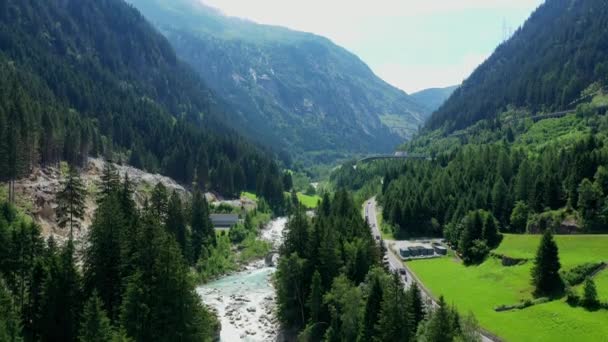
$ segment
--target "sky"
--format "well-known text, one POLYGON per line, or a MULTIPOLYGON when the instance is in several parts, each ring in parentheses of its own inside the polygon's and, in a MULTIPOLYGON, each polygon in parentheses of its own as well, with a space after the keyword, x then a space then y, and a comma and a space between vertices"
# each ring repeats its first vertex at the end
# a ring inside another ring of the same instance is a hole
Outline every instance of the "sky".
POLYGON ((460 84, 482 62, 492 53, 498 44, 504 40, 506 26, 507 32, 517 29, 544 0, 199 0, 209 5, 217 8, 227 15, 249 19, 258 23, 284 26, 292 29, 309 32, 324 36, 354 53, 370 66, 375 73, 389 83, 410 93, 432 87, 442 87, 460 84))

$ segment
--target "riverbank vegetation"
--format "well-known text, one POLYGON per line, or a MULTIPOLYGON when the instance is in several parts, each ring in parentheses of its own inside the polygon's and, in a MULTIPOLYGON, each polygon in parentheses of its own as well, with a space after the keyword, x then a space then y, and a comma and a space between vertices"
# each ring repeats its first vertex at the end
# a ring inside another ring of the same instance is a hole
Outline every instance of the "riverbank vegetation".
POLYGON ((453 307, 448 305, 441 298, 437 310, 426 307, 423 303, 419 289, 415 285, 406 291, 399 275, 388 273, 380 267, 380 251, 370 233, 370 228, 363 220, 358 206, 347 192, 339 191, 331 198, 325 195, 313 218, 309 219, 301 208, 293 213, 288 223, 275 280, 277 289, 278 314, 281 321, 286 327, 298 330, 301 341, 373 341, 412 341, 416 340, 445 341, 461 338, 471 341, 479 340, 476 321, 469 317, 462 319, 453 307))

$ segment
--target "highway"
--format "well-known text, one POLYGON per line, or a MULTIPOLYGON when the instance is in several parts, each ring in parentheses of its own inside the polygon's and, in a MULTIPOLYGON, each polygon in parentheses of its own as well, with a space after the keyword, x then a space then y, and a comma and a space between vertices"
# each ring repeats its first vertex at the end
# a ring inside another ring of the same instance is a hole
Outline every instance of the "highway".
MULTIPOLYGON (((369 225, 370 225, 372 234, 377 241, 385 243, 386 256, 388 259, 388 267, 391 272, 399 272, 400 268, 405 268, 406 272, 406 276, 402 277, 406 290, 415 282, 417 283, 419 288, 420 288, 423 301, 434 308, 438 306, 438 304, 426 288, 406 264, 395 253, 390 247, 390 240, 382 240, 380 229, 377 218, 377 204, 375 196, 364 203, 364 211, 365 217, 369 225)), ((480 331, 481 339, 484 342, 496 342, 501 340, 484 331, 480 331)))

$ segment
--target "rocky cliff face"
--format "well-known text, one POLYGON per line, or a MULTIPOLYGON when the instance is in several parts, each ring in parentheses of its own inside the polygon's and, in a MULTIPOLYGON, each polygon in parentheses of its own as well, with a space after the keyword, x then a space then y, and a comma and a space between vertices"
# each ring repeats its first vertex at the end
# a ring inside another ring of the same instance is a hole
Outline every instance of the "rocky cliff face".
MULTIPOLYGON (((57 205, 55 199, 57 193, 61 188, 62 171, 60 167, 49 167, 42 169, 37 169, 27 178, 17 181, 15 187, 17 196, 18 206, 23 209, 41 225, 43 236, 53 236, 61 241, 67 238, 69 230, 59 228, 56 221, 55 212, 57 205)), ((169 192, 176 191, 185 197, 190 194, 185 188, 169 178, 158 174, 151 174, 129 166, 115 165, 122 178, 126 173, 135 186, 135 202, 141 206, 153 187, 160 182, 167 188, 169 192)), ((87 194, 85 216, 82 222, 82 229, 75 231, 76 240, 83 238, 92 222, 93 215, 97 207, 96 198, 100 182, 100 178, 105 163, 102 159, 90 158, 86 167, 82 169, 81 176, 87 190, 87 194)))

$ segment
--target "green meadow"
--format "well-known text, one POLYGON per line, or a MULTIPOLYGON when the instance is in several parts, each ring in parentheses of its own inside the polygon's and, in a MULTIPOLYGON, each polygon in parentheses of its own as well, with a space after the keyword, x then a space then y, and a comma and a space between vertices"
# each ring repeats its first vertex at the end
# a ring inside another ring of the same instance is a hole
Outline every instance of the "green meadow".
MULTIPOLYGON (((560 300, 505 312, 495 312, 495 308, 501 305, 512 305, 533 298, 530 277, 532 261, 517 266, 505 267, 498 259, 490 257, 480 265, 466 267, 452 256, 442 258, 407 262, 409 266, 436 298, 441 295, 463 312, 471 311, 475 314, 482 327, 508 341, 603 341, 608 335, 608 310, 602 310, 591 312, 581 308, 570 307, 564 300, 560 300)), ((608 235, 557 236, 556 240, 560 251, 560 259, 565 270, 583 263, 603 261, 608 261, 608 235)), ((541 236, 521 235, 507 235, 495 253, 517 258, 533 258, 541 236)), ((606 298, 608 291, 608 271, 603 271, 595 278, 600 299, 606 298)))
POLYGON ((321 199, 321 197, 314 195, 312 196, 308 195, 298 192, 297 195, 298 199, 302 205, 306 207, 306 208, 313 209, 317 207, 318 203, 321 199))

